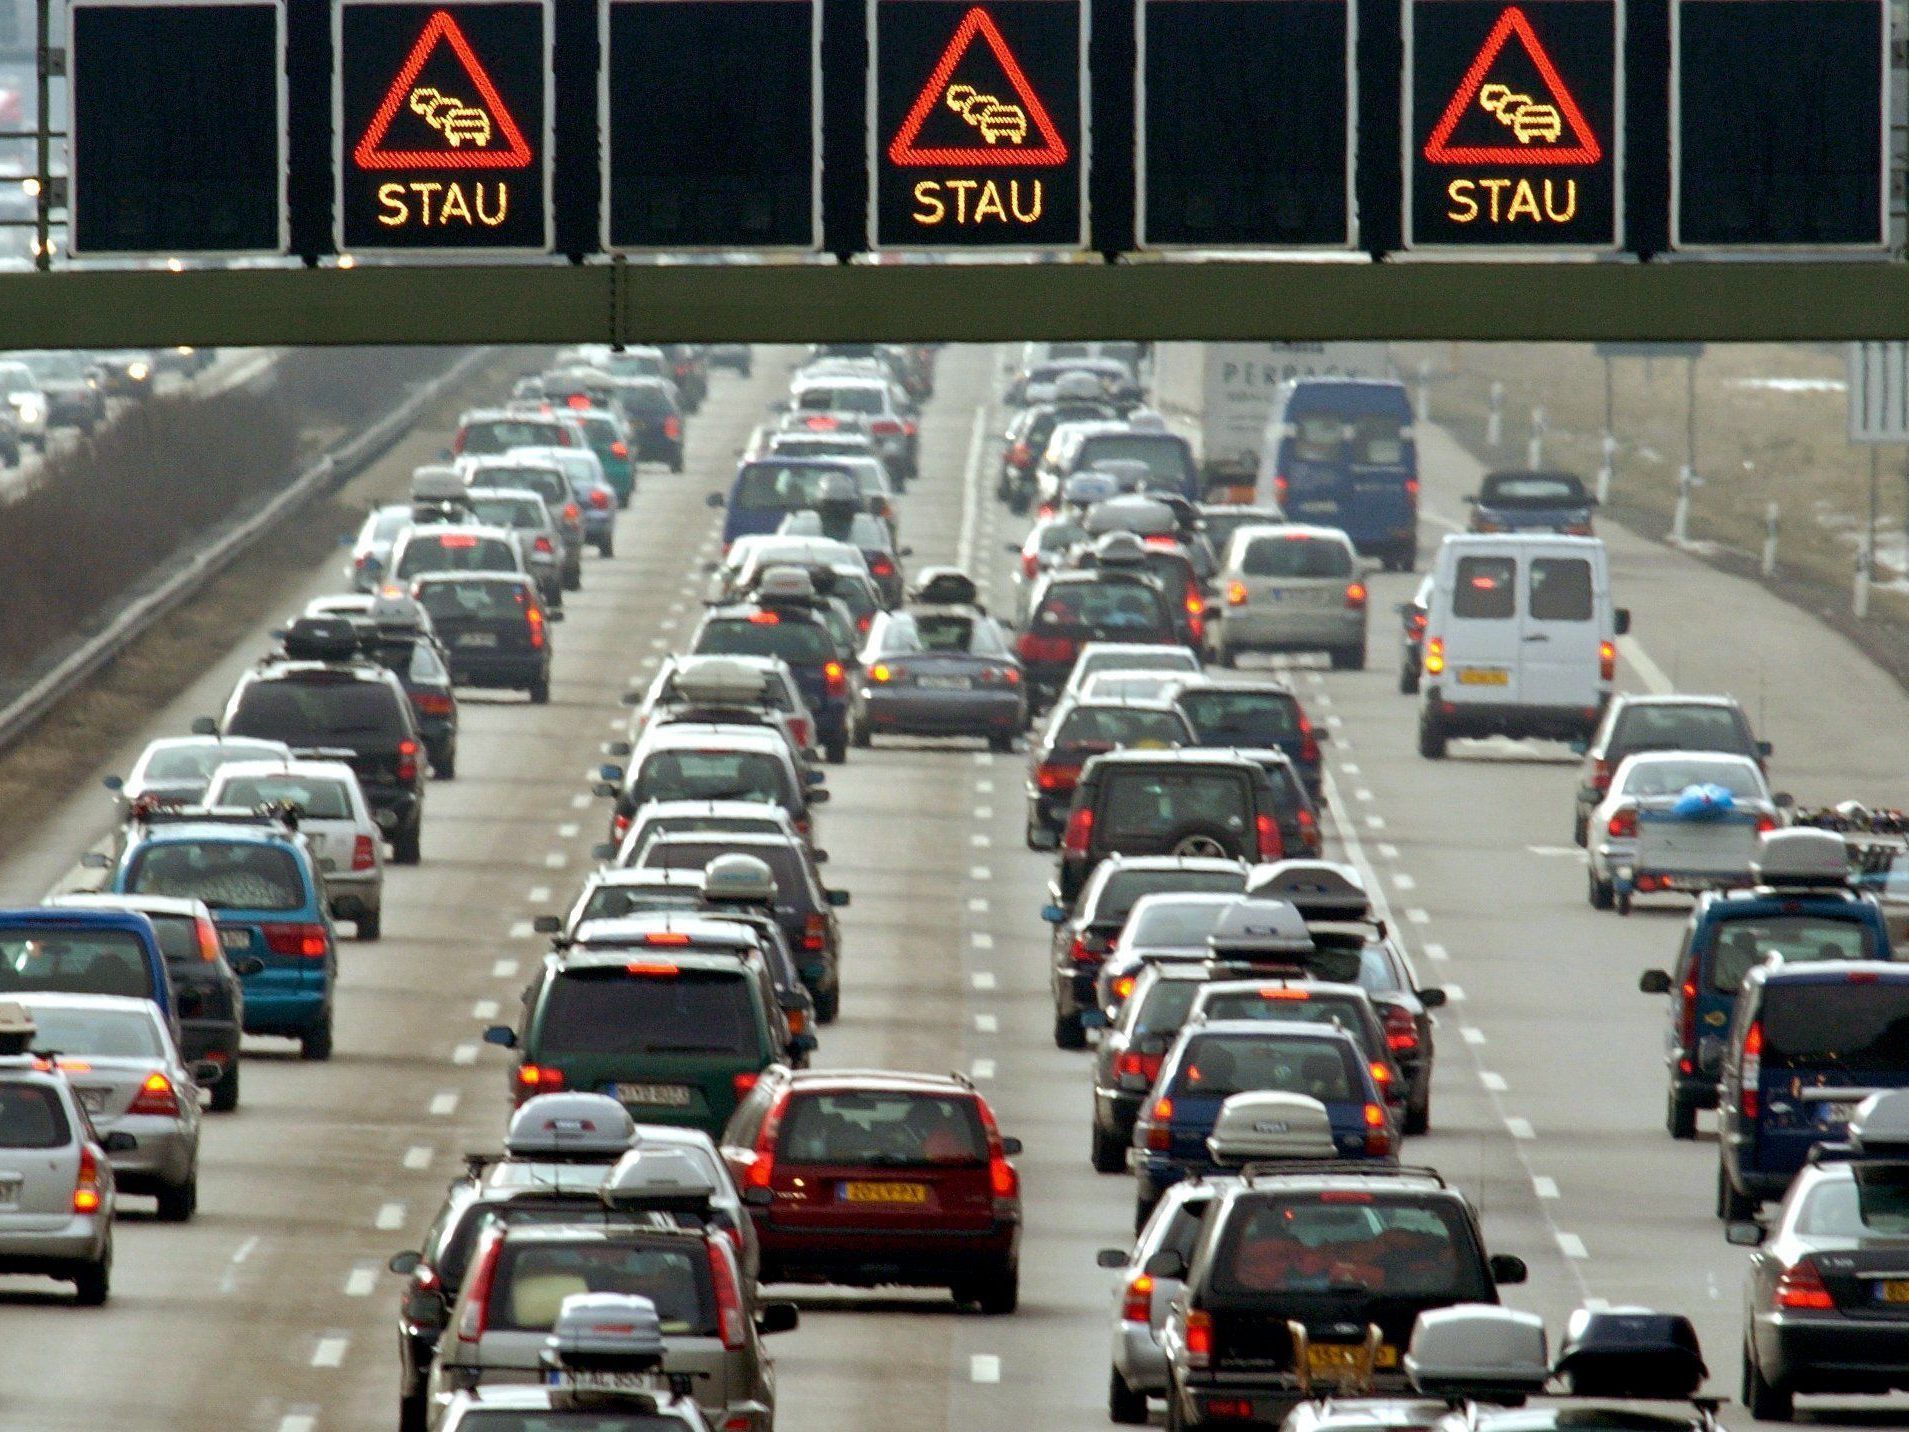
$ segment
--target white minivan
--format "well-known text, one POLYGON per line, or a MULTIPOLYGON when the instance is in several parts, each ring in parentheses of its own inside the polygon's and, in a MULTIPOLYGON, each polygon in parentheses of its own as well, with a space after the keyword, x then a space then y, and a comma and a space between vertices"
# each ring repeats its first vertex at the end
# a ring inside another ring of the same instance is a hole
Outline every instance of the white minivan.
POLYGON ((1460 534, 1446 537, 1437 555, 1425 629, 1419 715, 1419 751, 1430 760, 1444 757, 1449 738, 1497 735, 1576 741, 1590 738, 1613 688, 1617 637, 1629 630, 1629 611, 1612 606, 1606 549, 1596 537, 1460 534))

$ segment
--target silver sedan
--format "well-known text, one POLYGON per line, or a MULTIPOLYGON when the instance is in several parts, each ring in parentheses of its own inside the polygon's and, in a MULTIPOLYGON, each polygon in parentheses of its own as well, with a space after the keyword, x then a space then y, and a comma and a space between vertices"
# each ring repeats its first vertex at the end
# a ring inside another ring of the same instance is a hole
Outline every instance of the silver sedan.
POLYGON ((1595 909, 1617 906, 1627 914, 1632 895, 1696 891, 1746 883, 1758 835, 1781 824, 1786 797, 1773 796, 1756 761, 1748 757, 1698 751, 1650 751, 1627 756, 1614 773, 1605 799, 1593 810, 1587 827, 1589 901, 1595 909))

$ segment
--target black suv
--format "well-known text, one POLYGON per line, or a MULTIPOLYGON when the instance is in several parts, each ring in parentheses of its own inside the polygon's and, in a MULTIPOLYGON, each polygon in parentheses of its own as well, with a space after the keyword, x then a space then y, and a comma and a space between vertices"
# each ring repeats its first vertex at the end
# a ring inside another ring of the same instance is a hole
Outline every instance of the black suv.
POLYGON ((1122 750, 1095 757, 1083 768, 1063 833, 1057 887, 1060 904, 1071 906, 1096 866, 1111 853, 1272 861, 1282 857, 1278 806, 1270 779, 1257 761, 1227 749, 1195 749, 1174 751, 1122 750))
POLYGON ((1402 1357, 1420 1312, 1461 1303, 1497 1303, 1497 1286, 1523 1282, 1527 1272, 1523 1260, 1507 1255, 1487 1256, 1475 1213, 1466 1199, 1431 1169, 1331 1162, 1289 1172, 1248 1167, 1237 1186, 1221 1189, 1190 1256, 1162 1249, 1143 1270, 1157 1279, 1183 1279, 1184 1287, 1171 1303, 1161 1338, 1167 1361, 1169 1426, 1276 1424, 1315 1379, 1332 1385, 1359 1366, 1372 1329, 1378 1332, 1370 1382, 1373 1396, 1408 1395, 1402 1357))
POLYGON ((206 719, 194 723, 195 733, 283 740, 297 754, 344 760, 354 769, 374 817, 390 842, 395 863, 416 864, 420 859, 425 790, 424 748, 411 703, 395 673, 359 655, 364 639, 359 623, 341 617, 297 619, 285 632, 282 650, 264 658, 238 680, 217 726, 206 719))

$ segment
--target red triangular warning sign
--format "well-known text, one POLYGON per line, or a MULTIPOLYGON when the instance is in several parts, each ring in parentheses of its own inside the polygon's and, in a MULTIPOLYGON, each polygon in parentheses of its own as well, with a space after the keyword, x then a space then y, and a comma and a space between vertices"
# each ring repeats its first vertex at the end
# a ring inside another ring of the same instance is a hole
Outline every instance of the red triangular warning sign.
POLYGON ((967 12, 887 149, 889 161, 897 166, 1002 167, 1054 166, 1067 162, 1069 149, 988 12, 978 5, 967 12), (1007 103, 965 85, 950 85, 951 79, 978 35, 983 38, 1013 88, 1019 104, 1007 103), (945 103, 975 129, 981 142, 971 146, 916 147, 916 141, 935 106, 945 103))
POLYGON ((531 166, 534 157, 520 129, 453 16, 447 10, 434 11, 352 153, 353 161, 362 170, 447 169, 519 169, 531 166), (440 42, 447 45, 475 92, 475 103, 434 88, 413 87, 440 42), (442 148, 388 150, 382 146, 394 119, 406 105, 442 137, 442 148))
POLYGON ((1523 167, 1596 164, 1603 158, 1602 148, 1523 11, 1515 5, 1506 8, 1492 28, 1425 145, 1422 155, 1431 164, 1490 164, 1523 167), (1486 79, 1511 37, 1516 37, 1549 91, 1548 102, 1514 92, 1507 85, 1486 85, 1486 79), (1449 143, 1460 122, 1475 102, 1502 125, 1513 144, 1456 146, 1449 143), (1574 143, 1564 143, 1567 129, 1574 143))

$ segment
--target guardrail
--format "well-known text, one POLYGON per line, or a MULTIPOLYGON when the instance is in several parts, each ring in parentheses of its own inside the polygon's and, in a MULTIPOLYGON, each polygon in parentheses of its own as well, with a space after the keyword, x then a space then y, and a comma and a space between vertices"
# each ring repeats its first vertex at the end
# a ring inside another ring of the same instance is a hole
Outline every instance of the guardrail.
POLYGON ((155 585, 126 602, 102 630, 84 641, 0 711, 0 753, 8 749, 48 714, 55 705, 94 675, 160 619, 245 551, 258 537, 300 504, 349 480, 390 448, 427 408, 489 358, 495 350, 481 347, 464 355, 444 373, 432 379, 369 428, 329 450, 257 507, 231 521, 202 547, 189 554, 155 585))

